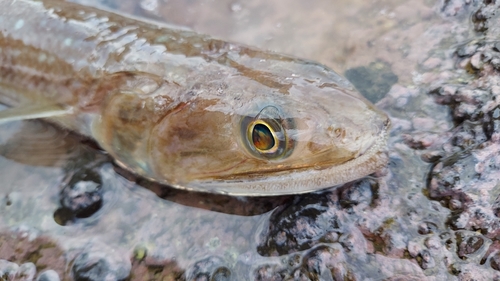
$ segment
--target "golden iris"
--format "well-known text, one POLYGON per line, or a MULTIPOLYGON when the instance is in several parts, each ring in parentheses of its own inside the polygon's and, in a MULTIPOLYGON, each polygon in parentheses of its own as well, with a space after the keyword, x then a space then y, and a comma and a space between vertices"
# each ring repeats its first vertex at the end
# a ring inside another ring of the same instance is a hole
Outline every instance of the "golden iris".
POLYGON ((255 147, 257 149, 260 151, 267 151, 272 149, 276 144, 275 137, 271 131, 271 129, 267 126, 261 123, 260 123, 253 125, 252 134, 252 140, 255 147))
POLYGON ((260 111, 256 116, 243 116, 240 125, 243 143, 248 150, 253 156, 270 160, 279 160, 290 155, 293 149, 294 145, 293 139, 289 138, 287 134, 287 129, 294 129, 294 124, 293 119, 286 119, 282 118, 282 114, 275 106, 267 106, 260 111))

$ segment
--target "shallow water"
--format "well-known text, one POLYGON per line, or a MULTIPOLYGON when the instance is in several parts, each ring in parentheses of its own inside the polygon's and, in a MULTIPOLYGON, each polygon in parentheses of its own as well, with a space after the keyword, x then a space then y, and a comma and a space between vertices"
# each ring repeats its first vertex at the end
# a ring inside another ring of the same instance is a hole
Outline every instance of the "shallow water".
MULTIPOLYGON (((470 7, 459 1, 326 1, 277 0, 273 1, 146 0, 141 2, 108 0, 103 2, 83 1, 89 5, 101 5, 127 13, 159 19, 218 37, 318 61, 344 74, 366 95, 390 115, 393 125, 389 143, 390 165, 374 176, 336 189, 313 194, 267 198, 247 198, 200 194, 174 190, 137 179, 116 167, 97 148, 75 136, 58 130, 41 122, 17 122, 0 125, 0 215, 0 258, 19 264, 31 262, 36 266, 34 277, 51 268, 64 280, 258 280, 469 280, 466 274, 472 272, 477 280, 492 280, 500 276, 488 262, 490 245, 496 245, 496 237, 476 233, 477 228, 449 225, 450 217, 457 212, 438 196, 427 198, 433 165, 424 161, 446 146, 457 123, 446 105, 440 105, 428 93, 446 83, 463 83, 474 79, 456 67, 455 49, 476 36, 467 17, 477 6, 470 7)), ((485 196, 496 198, 498 191, 493 187, 485 196)))

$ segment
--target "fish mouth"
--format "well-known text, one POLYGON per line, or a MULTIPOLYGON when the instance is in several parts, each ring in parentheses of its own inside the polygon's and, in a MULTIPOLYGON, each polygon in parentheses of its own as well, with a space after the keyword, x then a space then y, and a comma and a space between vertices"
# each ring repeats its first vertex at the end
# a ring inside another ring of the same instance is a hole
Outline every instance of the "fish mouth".
POLYGON ((300 167, 283 171, 265 171, 258 174, 244 173, 221 178, 201 180, 197 180, 181 185, 175 185, 175 187, 190 190, 240 196, 274 196, 306 193, 338 186, 345 183, 364 177, 380 169, 388 163, 388 156, 386 150, 386 146, 390 124, 388 117, 379 128, 379 133, 370 147, 362 154, 356 158, 345 162, 337 166, 317 169, 311 169, 311 167, 300 167))

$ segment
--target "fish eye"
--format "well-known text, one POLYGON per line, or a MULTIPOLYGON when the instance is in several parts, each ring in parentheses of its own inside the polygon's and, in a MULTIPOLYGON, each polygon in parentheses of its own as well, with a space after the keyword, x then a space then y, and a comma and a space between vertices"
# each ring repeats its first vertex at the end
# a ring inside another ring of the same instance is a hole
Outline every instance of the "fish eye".
POLYGON ((256 150, 262 153, 272 153, 276 151, 278 147, 279 140, 278 140, 274 131, 267 123, 262 120, 257 120, 259 121, 252 122, 248 128, 248 138, 252 143, 256 150))
POLYGON ((241 130, 245 146, 255 156, 259 158, 274 159, 280 159, 286 157, 291 153, 293 146, 293 142, 286 132, 286 129, 290 129, 291 121, 281 118, 280 112, 274 107, 268 106, 261 111, 257 116, 253 117, 247 116, 243 118, 241 125, 241 130))

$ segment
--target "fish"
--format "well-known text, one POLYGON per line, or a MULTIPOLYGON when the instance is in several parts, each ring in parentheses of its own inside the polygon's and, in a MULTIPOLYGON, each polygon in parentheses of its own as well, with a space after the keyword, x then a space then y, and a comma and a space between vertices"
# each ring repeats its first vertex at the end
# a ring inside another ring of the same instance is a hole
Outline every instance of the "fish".
POLYGON ((0 0, 0 103, 9 107, 0 112, 0 123, 18 120, 41 119, 94 140, 120 166, 140 177, 179 189, 242 196, 268 196, 307 193, 341 185, 377 172, 388 163, 387 140, 390 123, 389 117, 359 94, 349 81, 320 63, 213 38, 188 29, 59 0, 0 0))

